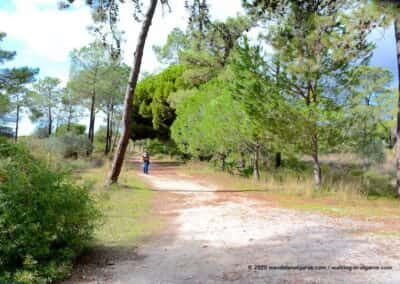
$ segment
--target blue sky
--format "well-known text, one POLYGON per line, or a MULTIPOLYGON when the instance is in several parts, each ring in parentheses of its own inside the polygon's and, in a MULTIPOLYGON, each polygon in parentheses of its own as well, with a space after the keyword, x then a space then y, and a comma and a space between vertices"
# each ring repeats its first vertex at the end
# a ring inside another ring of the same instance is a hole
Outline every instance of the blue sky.
MULTIPOLYGON (((2 45, 5 49, 17 51, 16 59, 9 64, 13 66, 28 66, 41 68, 39 77, 50 76, 59 77, 64 83, 68 80, 69 66, 69 52, 74 48, 82 47, 91 41, 91 37, 87 31, 87 26, 91 24, 90 13, 83 0, 77 0, 73 10, 61 11, 57 9, 57 0, 0 0, 0 24, 1 30, 7 33, 7 37, 2 45)), ((187 21, 184 9, 184 0, 170 0, 173 13, 163 13, 159 7, 151 28, 146 45, 142 66, 145 71, 153 72, 163 68, 157 61, 152 49, 152 45, 159 45, 164 43, 169 32, 175 27, 185 27, 187 21)), ((374 32, 371 38, 378 44, 371 62, 372 65, 389 68, 397 77, 394 34, 392 26, 385 31, 381 30, 374 32)), ((126 7, 121 14, 121 29, 130 32, 126 34, 126 41, 123 46, 125 51, 124 58, 129 65, 132 60, 134 47, 140 25, 132 20, 130 8, 126 7)), ((213 19, 224 19, 228 16, 233 16, 242 11, 239 0, 209 0, 213 19)), ((21 124, 21 134, 28 134, 33 130, 33 126, 25 116, 21 124)), ((97 127, 103 122, 100 117, 96 122, 97 127)))

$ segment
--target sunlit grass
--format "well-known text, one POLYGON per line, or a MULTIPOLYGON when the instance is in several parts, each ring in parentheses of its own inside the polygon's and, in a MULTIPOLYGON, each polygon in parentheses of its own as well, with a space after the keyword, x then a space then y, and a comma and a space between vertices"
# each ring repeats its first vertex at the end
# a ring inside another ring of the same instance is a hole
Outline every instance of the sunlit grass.
POLYGON ((155 193, 149 190, 147 186, 139 180, 133 171, 123 171, 119 180, 119 184, 108 187, 104 186, 109 167, 108 163, 100 168, 90 169, 80 174, 81 182, 91 184, 93 189, 92 192, 102 213, 102 224, 96 229, 94 245, 105 246, 124 246, 122 247, 136 246, 145 238, 149 236, 160 227, 160 222, 152 212, 152 200, 155 193))

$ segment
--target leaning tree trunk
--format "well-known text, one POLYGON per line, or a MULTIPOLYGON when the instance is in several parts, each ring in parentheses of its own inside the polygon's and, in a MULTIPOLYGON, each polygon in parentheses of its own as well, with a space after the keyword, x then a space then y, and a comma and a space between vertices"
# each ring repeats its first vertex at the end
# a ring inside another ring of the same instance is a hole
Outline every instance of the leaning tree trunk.
POLYGON ((395 27, 396 46, 397 54, 398 76, 398 95, 397 116, 396 139, 396 185, 397 195, 399 199, 400 197, 400 13, 398 13, 394 23, 395 27))
POLYGON ((117 183, 122 167, 126 150, 129 142, 130 133, 131 127, 133 98, 139 75, 143 55, 143 51, 148 32, 152 21, 157 3, 157 0, 151 0, 150 5, 146 13, 144 22, 143 22, 141 31, 139 35, 134 57, 134 62, 130 74, 127 88, 124 100, 124 107, 122 121, 122 131, 114 157, 111 170, 108 179, 108 184, 117 183))

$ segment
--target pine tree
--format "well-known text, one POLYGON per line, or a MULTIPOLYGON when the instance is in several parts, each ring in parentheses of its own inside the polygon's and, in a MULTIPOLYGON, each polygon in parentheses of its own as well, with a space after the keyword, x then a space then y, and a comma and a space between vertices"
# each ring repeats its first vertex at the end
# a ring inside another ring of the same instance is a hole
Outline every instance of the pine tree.
MULTIPOLYGON (((248 12, 257 19, 268 24, 268 28, 264 33, 265 42, 274 48, 274 55, 269 55, 273 62, 279 62, 279 89, 271 92, 278 94, 278 103, 285 105, 287 110, 281 109, 286 116, 282 121, 288 120, 291 130, 278 134, 288 137, 295 133, 295 140, 288 140, 296 144, 299 150, 313 158, 315 187, 320 189, 321 183, 321 168, 319 160, 320 152, 331 148, 343 138, 337 127, 345 122, 341 111, 343 102, 347 102, 345 89, 353 82, 353 70, 357 65, 367 62, 374 46, 367 41, 368 30, 373 24, 367 17, 361 17, 362 13, 357 7, 350 9, 352 1, 331 1, 327 0, 317 1, 310 0, 302 1, 293 0, 279 1, 266 1, 244 1, 244 5, 248 12)), ((268 80, 273 82, 271 71, 273 66, 267 66, 268 80)), ((279 119, 282 116, 272 109, 279 119)), ((284 123, 278 123, 284 129, 284 123)), ((257 72, 256 65, 253 72, 257 72)))
POLYGON ((61 82, 58 78, 50 77, 46 77, 39 80, 33 85, 33 91, 29 95, 31 115, 31 119, 34 121, 40 121, 46 125, 47 131, 47 136, 50 137, 53 131, 54 127, 54 123, 57 111, 60 105, 61 97, 61 90, 59 86, 61 82))

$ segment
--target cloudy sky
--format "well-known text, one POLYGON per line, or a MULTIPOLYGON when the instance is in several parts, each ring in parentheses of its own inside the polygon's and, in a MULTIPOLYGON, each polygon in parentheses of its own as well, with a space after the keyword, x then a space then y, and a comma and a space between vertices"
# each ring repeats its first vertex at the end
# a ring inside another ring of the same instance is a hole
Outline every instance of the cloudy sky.
MULTIPOLYGON (((68 80, 69 66, 69 53, 72 49, 82 47, 91 41, 91 37, 87 31, 87 26, 91 24, 90 12, 81 0, 77 0, 72 9, 61 11, 57 9, 57 0, 0 0, 0 30, 7 33, 7 37, 2 44, 2 48, 17 51, 16 59, 8 66, 27 66, 40 68, 40 77, 50 76, 59 77, 64 83, 68 80)), ((184 9, 184 0, 170 0, 172 14, 162 10, 159 6, 148 36, 142 64, 143 70, 151 72, 160 70, 161 66, 157 61, 152 49, 152 45, 160 45, 165 42, 168 34, 174 27, 186 28, 187 16, 184 9)), ((394 34, 392 27, 387 30, 375 32, 371 38, 378 44, 371 64, 388 68, 396 74, 396 64, 394 34)), ((126 33, 124 47, 124 59, 129 65, 132 61, 134 48, 140 25, 131 17, 132 11, 128 5, 122 9, 120 26, 126 33)), ((234 16, 242 11, 240 0, 209 0, 212 19, 224 19, 229 16, 234 16)), ((30 133, 33 127, 25 117, 22 122, 21 135, 30 133)), ((100 118, 97 124, 102 123, 100 118)))

